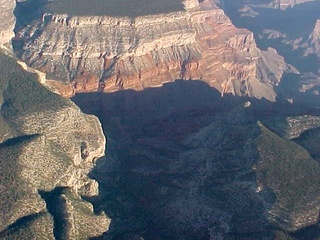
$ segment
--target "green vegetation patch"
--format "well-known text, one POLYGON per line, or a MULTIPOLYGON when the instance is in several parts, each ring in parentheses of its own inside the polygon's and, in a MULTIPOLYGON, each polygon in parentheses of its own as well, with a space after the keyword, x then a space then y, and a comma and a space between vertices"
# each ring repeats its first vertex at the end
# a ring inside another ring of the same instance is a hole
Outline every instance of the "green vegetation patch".
POLYGON ((134 17, 146 15, 150 15, 180 11, 184 10, 184 6, 181 0, 114 0, 56 0, 46 4, 45 7, 50 12, 58 14, 65 14, 79 16, 123 16, 134 17))
POLYGON ((275 134, 260 123, 261 134, 257 142, 257 147, 259 152, 260 160, 256 168, 257 177, 259 182, 264 186, 270 187, 276 195, 276 201, 273 207, 279 208, 278 210, 284 211, 290 214, 299 213, 304 208, 311 205, 317 204, 320 193, 320 183, 319 179, 320 173, 320 167, 317 161, 313 159, 305 149, 299 145, 289 140, 284 139, 275 134))
MULTIPOLYGON (((7 216, 11 215, 16 205, 17 201, 27 197, 30 193, 29 194, 30 189, 24 181, 20 176, 22 169, 21 165, 19 163, 19 157, 23 148, 31 141, 37 137, 37 135, 33 135, 29 136, 24 136, 8 140, 0 145, 0 167, 1 171, 0 180, 0 185, 2 189, 0 196, 0 207, 2 216, 7 216)), ((3 223, 0 221, 1 225, 3 223)))

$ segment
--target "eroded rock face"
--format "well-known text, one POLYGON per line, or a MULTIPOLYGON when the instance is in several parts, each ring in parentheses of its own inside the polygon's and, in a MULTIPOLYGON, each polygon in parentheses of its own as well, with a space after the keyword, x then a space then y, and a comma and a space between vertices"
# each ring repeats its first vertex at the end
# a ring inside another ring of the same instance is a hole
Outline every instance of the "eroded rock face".
POLYGON ((21 30, 18 35, 23 42, 23 46, 19 54, 28 64, 57 78, 73 80, 67 87, 56 82, 51 84, 59 89, 63 95, 72 95, 77 92, 104 91, 108 92, 123 89, 132 89, 141 90, 148 87, 160 86, 165 82, 172 81, 176 79, 200 79, 219 90, 222 94, 231 93, 240 96, 244 95, 274 100, 275 94, 272 87, 278 84, 283 72, 288 69, 284 59, 273 50, 261 51, 256 47, 255 41, 252 33, 244 29, 237 29, 231 24, 230 20, 218 6, 212 0, 198 1, 184 1, 185 11, 176 12, 165 14, 144 16, 133 18, 124 17, 92 16, 71 16, 60 14, 44 14, 42 19, 21 30))
POLYGON ((1 0, 0 3, 0 47, 6 46, 7 47, 11 48, 11 40, 14 36, 14 32, 13 31, 15 24, 15 18, 13 12, 16 5, 16 4, 15 0, 1 0))
POLYGON ((62 220, 67 222, 67 226, 61 233, 64 239, 81 239, 96 236, 107 230, 110 220, 103 214, 94 217, 92 204, 82 200, 81 196, 95 196, 98 192, 98 184, 87 176, 97 158, 103 157, 106 141, 99 122, 96 117, 83 114, 77 106, 70 101, 66 100, 43 87, 37 80, 37 75, 25 71, 13 59, 1 54, 0 59, 0 104, 1 108, 0 117, 1 130, 0 135, 0 164, 3 172, 0 182, 1 195, 0 200, 1 215, 0 220, 0 237, 7 239, 27 238, 34 239, 53 239, 57 234, 57 223, 62 220), (58 188, 66 189, 57 197, 66 196, 61 205, 57 205, 54 213, 50 209, 50 203, 40 194, 46 192, 54 192, 58 188), (57 220, 60 215, 66 216, 57 220))

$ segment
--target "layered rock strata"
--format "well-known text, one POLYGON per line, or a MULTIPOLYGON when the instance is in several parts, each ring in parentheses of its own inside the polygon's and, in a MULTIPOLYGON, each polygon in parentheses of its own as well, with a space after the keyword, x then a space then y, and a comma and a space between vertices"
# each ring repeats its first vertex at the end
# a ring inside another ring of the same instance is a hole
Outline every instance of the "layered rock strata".
POLYGON ((278 84, 283 73, 288 67, 282 58, 272 49, 261 51, 256 47, 255 41, 252 33, 244 29, 235 28, 223 11, 211 0, 200 1, 190 0, 185 2, 185 11, 164 14, 143 16, 134 18, 124 17, 96 16, 70 16, 66 14, 55 14, 45 13, 41 20, 37 21, 20 31, 17 36, 23 43, 23 47, 17 54, 31 66, 47 73, 53 78, 67 79, 72 82, 66 86, 56 81, 50 83, 60 90, 63 95, 72 95, 78 92, 103 91, 107 92, 123 89, 132 89, 141 90, 148 87, 155 87, 160 86, 165 82, 181 79, 191 80, 200 79, 219 90, 223 94, 228 93, 251 96, 259 98, 275 99, 273 87, 278 84))
POLYGON ((75 104, 49 91, 38 82, 37 75, 24 71, 14 60, 0 53, 0 126, 0 165, 3 173, 0 179, 0 239, 54 239, 58 235, 63 237, 59 239, 85 239, 98 235, 107 230, 110 221, 103 213, 99 216, 94 215, 92 205, 81 198, 84 196, 95 196, 98 192, 98 185, 96 181, 89 179, 87 175, 93 166, 96 159, 104 156, 106 141, 99 122, 96 117, 83 114, 75 104), (52 203, 44 197, 44 193, 53 194, 53 198, 64 199, 59 205, 55 205, 52 212, 52 203), (65 221, 65 226, 62 230, 58 224, 65 221), (57 189, 64 189, 58 194, 57 189))

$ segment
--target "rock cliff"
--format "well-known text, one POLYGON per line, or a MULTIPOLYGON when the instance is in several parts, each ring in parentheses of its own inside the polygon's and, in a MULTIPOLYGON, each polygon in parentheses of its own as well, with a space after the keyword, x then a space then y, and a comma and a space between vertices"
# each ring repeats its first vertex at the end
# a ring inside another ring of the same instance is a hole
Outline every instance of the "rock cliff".
POLYGON ((161 86, 165 82, 181 79, 191 80, 200 79, 219 90, 221 94, 228 93, 241 96, 243 95, 274 100, 276 95, 273 89, 279 82, 283 73, 288 67, 283 58, 272 49, 265 51, 260 51, 257 47, 252 33, 244 29, 238 29, 233 26, 230 20, 218 6, 211 0, 199 1, 189 0, 184 2, 185 10, 157 15, 138 16, 134 18, 105 16, 77 16, 45 12, 42 18, 21 30, 16 36, 20 39, 21 49, 17 51, 18 55, 31 66, 47 73, 53 79, 67 79, 68 86, 57 81, 50 81, 51 84, 61 91, 63 95, 72 95, 77 92, 104 91, 108 92, 123 89, 132 89, 141 90, 145 88, 161 86))
POLYGON ((58 235, 62 239, 85 239, 99 235, 108 229, 109 220, 104 214, 94 215, 92 205, 81 198, 95 196, 98 192, 98 185, 96 181, 89 179, 87 175, 94 165, 96 159, 104 156, 106 141, 99 122, 96 117, 83 114, 75 104, 49 91, 38 82, 37 75, 23 70, 19 64, 9 57, 0 52, 0 126, 0 165, 2 172, 0 180, 0 215, 0 239, 56 239, 58 235), (59 224, 63 223, 63 228, 59 224))
POLYGON ((317 19, 313 30, 308 39, 302 46, 304 48, 306 48, 305 52, 305 56, 307 56, 311 54, 314 54, 318 56, 319 59, 320 57, 320 19, 317 19))
POLYGON ((16 1, 14 0, 1 0, 0 3, 0 47, 4 47, 5 46, 11 49, 11 40, 14 36, 14 32, 13 31, 15 24, 15 17, 13 13, 14 10, 16 5, 16 1))

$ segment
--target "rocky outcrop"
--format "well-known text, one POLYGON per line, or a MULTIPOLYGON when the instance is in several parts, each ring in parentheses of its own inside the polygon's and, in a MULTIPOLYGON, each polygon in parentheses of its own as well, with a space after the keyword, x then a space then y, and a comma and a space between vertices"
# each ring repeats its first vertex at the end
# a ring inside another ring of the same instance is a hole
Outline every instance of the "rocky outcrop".
POLYGON ((19 32, 18 36, 23 43, 23 47, 17 54, 31 66, 47 73, 53 78, 66 79, 71 82, 67 87, 56 81, 51 83, 65 95, 72 95, 77 92, 104 91, 108 92, 123 89, 141 89, 160 86, 165 82, 181 79, 191 80, 200 79, 219 90, 222 94, 229 93, 273 100, 276 98, 272 87, 278 84, 283 72, 288 69, 284 59, 271 49, 265 52, 260 51, 257 47, 252 33, 244 29, 236 29, 221 9, 211 0, 199 1, 184 1, 186 10, 164 14, 142 16, 133 18, 125 17, 95 16, 69 16, 65 14, 45 13, 42 18, 19 32))
POLYGON ((299 86, 299 91, 302 92, 307 92, 311 91, 314 95, 320 95, 320 91, 319 93, 320 87, 320 78, 318 75, 312 74, 307 74, 303 76, 302 75, 302 79, 299 86))
POLYGON ((304 48, 306 48, 305 51, 304 55, 307 56, 311 54, 314 54, 318 56, 319 59, 320 57, 320 19, 317 19, 315 26, 312 32, 309 36, 308 40, 301 46, 304 48))
POLYGON ((4 47, 4 46, 10 49, 11 49, 11 40, 14 36, 14 32, 13 31, 15 24, 15 17, 13 13, 13 12, 15 8, 16 4, 15 0, 1 0, 0 3, 0 47, 4 47))
POLYGON ((0 163, 3 173, 0 179, 0 206, 1 210, 0 225, 0 238, 5 239, 54 239, 58 235, 66 239, 84 239, 98 235, 107 230, 110 221, 103 213, 99 216, 94 215, 92 205, 81 198, 98 195, 98 182, 88 178, 88 174, 94 165, 96 159, 104 156, 106 141, 99 122, 96 117, 83 114, 77 106, 70 101, 62 98, 46 89, 38 82, 36 74, 26 72, 11 58, 0 54, 0 104, 1 108, 0 115, 0 163), (59 204, 53 203, 54 199, 65 199, 59 204), (60 228, 58 223, 65 222, 64 228, 60 228), (47 199, 45 194, 52 194, 52 198, 47 199))

